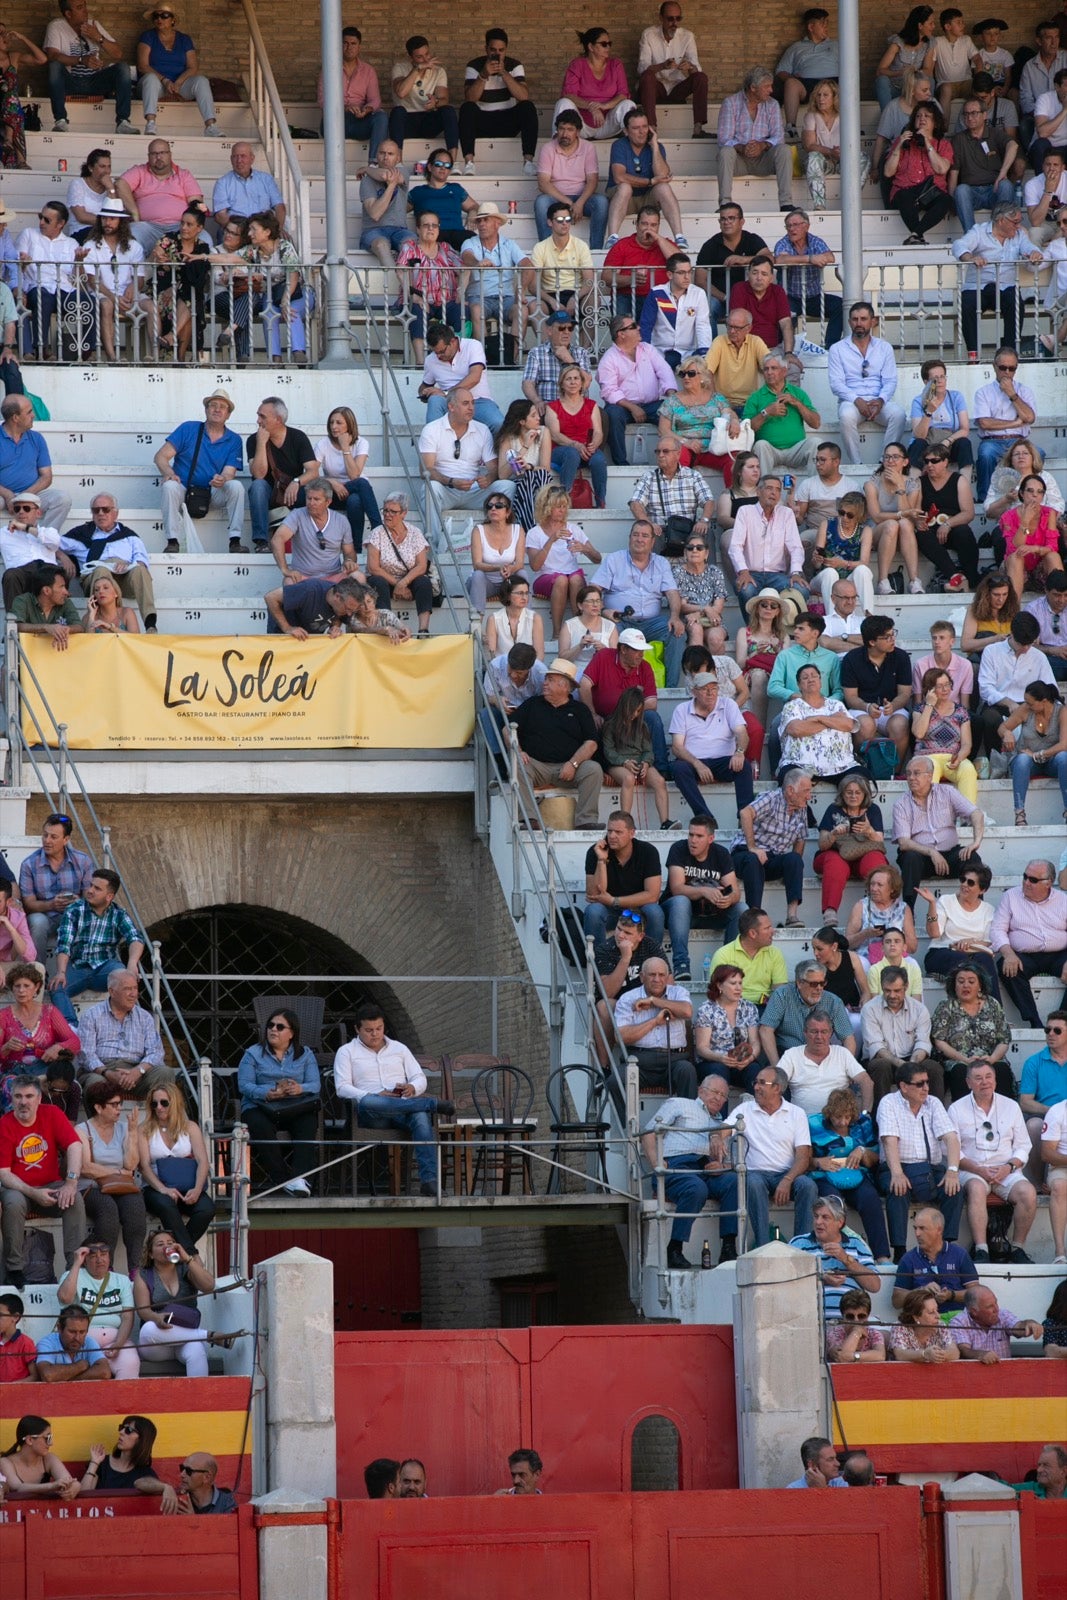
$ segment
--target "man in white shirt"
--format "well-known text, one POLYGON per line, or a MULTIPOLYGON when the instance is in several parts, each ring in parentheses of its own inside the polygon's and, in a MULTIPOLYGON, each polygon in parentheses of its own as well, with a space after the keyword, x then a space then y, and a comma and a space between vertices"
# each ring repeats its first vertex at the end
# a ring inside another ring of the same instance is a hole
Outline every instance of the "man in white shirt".
POLYGON ((131 135, 137 131, 130 121, 132 95, 130 66, 123 58, 123 49, 102 24, 88 15, 88 0, 59 0, 60 16, 49 21, 44 38, 44 50, 48 60, 48 85, 55 132, 67 132, 69 127, 66 111, 66 93, 73 90, 79 97, 115 97, 115 132, 131 135))
POLYGON ((656 107, 660 104, 681 104, 691 97, 693 104, 693 138, 711 138, 706 130, 708 98, 708 77, 700 66, 694 34, 679 26, 683 15, 680 0, 664 0, 659 9, 660 22, 645 29, 641 35, 638 52, 638 97, 652 130, 656 131, 656 107))
POLYGON ((67 530, 60 540, 60 548, 75 560, 83 577, 88 578, 99 565, 106 566, 114 577, 124 598, 131 600, 138 606, 146 632, 155 632, 157 619, 149 551, 139 536, 120 521, 117 500, 109 491, 97 490, 91 501, 91 521, 67 530))
POLYGON ((841 654, 863 645, 860 629, 864 614, 858 610, 858 591, 851 577, 838 577, 831 587, 831 607, 825 617, 825 626, 820 642, 823 647, 841 654))
POLYGON ((1061 683, 1067 680, 1067 573, 1054 570, 1046 573, 1044 594, 1026 604, 1024 609, 1036 618, 1040 629, 1038 643, 1041 650, 1048 660, 1057 682, 1061 683))
POLYGON ((693 267, 689 256, 680 252, 667 257, 668 282, 651 287, 642 307, 639 326, 641 337, 661 352, 670 367, 675 370, 686 358, 706 355, 713 338, 707 294, 693 285, 693 267))
POLYGON ((676 705, 669 726, 674 782, 696 817, 710 816, 710 810, 700 788, 716 782, 733 781, 737 811, 751 804, 753 796, 752 764, 746 757, 749 734, 742 715, 734 701, 720 694, 717 675, 712 671, 695 674, 692 700, 676 705))
POLYGON ((959 1136, 941 1101, 931 1095, 928 1064, 911 1061, 896 1069, 897 1092, 886 1095, 877 1108, 877 1119, 882 1158, 878 1181, 885 1197, 890 1239, 897 1263, 903 1258, 907 1237, 910 1204, 915 1200, 937 1208, 944 1217, 944 1238, 950 1242, 957 1240, 963 1201, 959 1177, 960 1151, 959 1136))
POLYGON ((838 403, 845 458, 853 464, 862 460, 859 436, 860 427, 884 431, 884 445, 903 443, 906 427, 905 410, 893 399, 897 386, 897 369, 892 345, 873 335, 875 316, 872 304, 860 301, 853 304, 849 311, 850 335, 834 343, 829 350, 827 369, 829 385, 838 403))
POLYGON ((455 387, 446 396, 446 412, 444 416, 425 425, 419 437, 419 451, 429 488, 442 513, 457 508, 482 509, 487 492, 501 492, 511 500, 514 484, 496 479, 497 454, 489 428, 474 419, 475 400, 469 389, 455 387))
POLYGON ((697 1095, 696 1069, 686 1056, 686 1025, 692 1019, 692 1003, 687 989, 670 983, 670 968, 663 957, 649 957, 641 967, 641 985, 623 992, 617 999, 614 1018, 616 1033, 630 1055, 634 1056, 638 1064, 642 1086, 665 1087, 669 1095, 695 1099, 697 1095))
POLYGON ((1023 704, 1027 684, 1038 681, 1054 685, 1055 677, 1047 658, 1036 646, 1040 631, 1038 620, 1025 610, 1013 619, 1008 638, 1000 640, 983 650, 979 664, 978 683, 980 702, 978 719, 988 750, 1001 749, 1000 726, 1002 722, 1023 704))
POLYGON ((804 1044, 786 1050, 776 1064, 788 1077, 792 1102, 809 1116, 821 1113, 832 1090, 854 1086, 858 1089, 863 1110, 871 1110, 873 1083, 851 1051, 833 1042, 833 1024, 827 1012, 817 1006, 806 1018, 804 1026, 804 1044))
POLYGON ((781 592, 787 589, 799 591, 795 597, 803 609, 809 586, 803 575, 804 553, 793 511, 781 504, 782 480, 777 474, 766 474, 759 480, 758 504, 741 506, 738 511, 728 548, 729 559, 733 569, 735 588, 742 608, 762 589, 769 587, 781 592))
POLYGON ((32 592, 34 569, 41 564, 59 564, 68 576, 73 576, 76 570, 72 561, 60 548, 60 533, 54 528, 40 526, 41 506, 39 496, 25 491, 14 494, 11 515, 0 528, 0 559, 3 563, 2 593, 5 608, 10 612, 14 599, 21 593, 32 592))
POLYGON ((334 1083, 339 1098, 356 1102, 356 1123, 368 1128, 400 1128, 415 1142, 415 1155, 422 1197, 437 1196, 437 1161, 434 1146, 433 1116, 454 1114, 454 1103, 426 1094, 427 1080, 418 1061, 405 1045, 386 1036, 384 1012, 376 1003, 366 1002, 356 1012, 357 1039, 339 1049, 334 1062, 334 1083))
POLYGON ((1054 75, 1051 88, 1039 96, 1034 105, 1034 118, 1035 136, 1029 148, 1029 159, 1035 168, 1040 168, 1050 150, 1067 148, 1067 53, 1065 57, 1065 63, 1054 75))
POLYGON ((1046 154, 1037 175, 1026 182, 1023 191, 1023 198, 1027 211, 1030 235, 1034 242, 1043 247, 1058 235, 1058 214, 1067 203, 1067 150, 1051 149, 1046 154))
POLYGON ((987 1245, 988 1223, 988 1198, 991 1192, 1012 1207, 1014 1215, 1012 1261, 1020 1265, 1033 1263, 1023 1247, 1036 1215, 1037 1197, 1034 1187, 1023 1175, 1031 1154, 1031 1140, 1017 1102, 995 1092, 996 1078, 994 1068, 985 1062, 972 1062, 965 1072, 970 1095, 953 1103, 948 1113, 960 1139, 961 1180, 974 1244, 969 1253, 976 1266, 990 1261, 987 1245))
POLYGON ((1010 346, 1002 346, 993 354, 994 381, 981 386, 975 393, 971 414, 979 436, 975 475, 975 504, 985 503, 993 473, 999 461, 1013 443, 1028 436, 1036 418, 1037 401, 1034 390, 1024 383, 1015 381, 1019 362, 1018 352, 1010 346))
POLYGON ((427 350, 418 397, 427 403, 426 420, 432 422, 444 417, 448 393, 456 388, 468 389, 474 400, 474 419, 495 434, 502 425, 503 415, 493 399, 486 374, 487 361, 484 347, 478 340, 459 337, 443 323, 431 322, 427 329, 427 350))
POLYGON ((85 253, 64 231, 69 219, 69 211, 61 201, 53 200, 44 202, 38 217, 38 227, 25 227, 18 236, 16 247, 21 264, 21 281, 29 314, 24 324, 23 351, 34 359, 50 350, 50 325, 54 315, 61 321, 67 316, 74 293, 73 267, 85 253))
POLYGON ((743 1100, 726 1119, 726 1126, 733 1127, 742 1117, 748 1146, 746 1154, 748 1215, 755 1247, 770 1242, 769 1202, 784 1208, 792 1198, 794 1206, 794 1224, 789 1236, 809 1232, 813 1224, 813 1209, 818 1193, 814 1179, 807 1174, 811 1163, 811 1143, 808 1119, 800 1107, 783 1100, 789 1079, 779 1067, 761 1067, 754 1084, 755 1100, 743 1100))

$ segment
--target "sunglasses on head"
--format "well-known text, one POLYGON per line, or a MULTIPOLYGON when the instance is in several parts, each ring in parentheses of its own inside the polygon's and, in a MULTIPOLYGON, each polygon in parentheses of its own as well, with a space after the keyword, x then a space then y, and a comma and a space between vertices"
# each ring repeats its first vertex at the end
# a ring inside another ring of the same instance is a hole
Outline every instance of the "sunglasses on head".
POLYGON ((618 922, 626 922, 636 926, 644 926, 643 919, 637 912, 629 910, 625 910, 619 914, 618 922))

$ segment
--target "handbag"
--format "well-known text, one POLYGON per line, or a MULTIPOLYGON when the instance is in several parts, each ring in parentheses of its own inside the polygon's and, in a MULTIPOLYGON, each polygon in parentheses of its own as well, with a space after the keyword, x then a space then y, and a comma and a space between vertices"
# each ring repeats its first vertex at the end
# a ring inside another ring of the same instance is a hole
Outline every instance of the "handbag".
MULTIPOLYGON (((134 1176, 123 1171, 105 1175, 104 1177, 91 1180, 101 1193, 115 1198, 140 1193, 140 1188, 134 1176)), ((87 1121, 85 1125, 88 1131, 91 1157, 95 1163, 95 1148, 91 1123, 87 1121)))
MULTIPOLYGON (((426 575, 430 581, 434 609, 441 605, 443 596, 443 584, 440 570, 434 557, 432 551, 428 551, 428 566, 426 575)), ((388 530, 384 530, 396 557, 398 564, 404 566, 404 560, 396 544, 388 530)), ((404 577, 411 571, 411 567, 405 567, 404 577)))
POLYGON ((944 198, 946 191, 936 184, 932 177, 928 177, 921 186, 914 198, 914 205, 923 210, 927 210, 944 198))
MULTIPOLYGON (((185 508, 193 519, 201 519, 206 516, 210 508, 211 496, 211 489, 209 485, 195 486, 191 482, 185 491, 184 500, 185 508)), ((189 471, 189 479, 193 478, 205 430, 205 423, 200 423, 189 471)))
POLYGON ((291 508, 286 504, 285 493, 294 479, 277 470, 273 447, 268 440, 267 452, 270 465, 272 481, 272 489, 269 508, 273 510, 280 509, 287 511, 291 508))
POLYGON ((577 510, 589 510, 594 509, 594 500, 592 482, 580 471, 576 476, 569 493, 571 508, 577 510))
POLYGON ((283 1113, 302 1112, 318 1109, 321 1103, 318 1095, 309 1092, 272 1102, 260 1102, 257 1109, 264 1111, 273 1120, 279 1120, 283 1113))
POLYGON ((194 1157, 185 1157, 167 1156, 158 1159, 155 1165, 157 1178, 167 1187, 175 1189, 185 1195, 196 1183, 198 1164, 194 1157))
MULTIPOLYGON (((161 1314, 167 1321, 168 1325, 179 1328, 194 1329, 201 1325, 201 1314, 198 1308, 187 1301, 177 1300, 169 1300, 160 1307, 161 1314)), ((154 1298, 155 1286, 161 1281, 153 1269, 149 1268, 142 1273, 143 1278, 151 1278, 150 1290, 154 1298)))

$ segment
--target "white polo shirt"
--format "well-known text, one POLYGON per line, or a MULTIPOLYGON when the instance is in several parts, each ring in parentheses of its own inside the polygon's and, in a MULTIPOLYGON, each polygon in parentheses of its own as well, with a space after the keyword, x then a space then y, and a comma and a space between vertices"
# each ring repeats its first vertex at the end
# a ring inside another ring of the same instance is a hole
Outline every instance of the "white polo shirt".
POLYGON ((743 1115, 749 1147, 746 1159, 746 1166, 754 1171, 783 1172, 792 1167, 799 1147, 810 1147, 811 1141, 808 1118, 798 1105, 784 1101, 774 1113, 765 1112, 755 1100, 744 1100, 725 1120, 725 1126, 735 1126, 737 1117, 743 1115))
POLYGON ((971 1093, 953 1103, 948 1114, 960 1137, 961 1157, 981 1164, 998 1166, 1016 1160, 1025 1164, 1029 1159, 1032 1147, 1020 1108, 1013 1100, 995 1093, 989 1110, 983 1113, 971 1093))
POLYGON ((726 698, 720 693, 716 705, 706 718, 697 713, 694 700, 679 704, 673 712, 669 727, 671 738, 679 734, 683 736, 686 749, 699 760, 705 761, 732 757, 737 751, 736 730, 744 728, 744 720, 734 701, 726 698))
POLYGON ((781 1055, 777 1066, 789 1076, 792 1103, 798 1106, 809 1116, 822 1113, 828 1094, 833 1090, 847 1087, 849 1083, 864 1074, 864 1068, 852 1053, 841 1045, 831 1045, 828 1056, 822 1062, 815 1062, 807 1055, 803 1046, 792 1047, 781 1055))

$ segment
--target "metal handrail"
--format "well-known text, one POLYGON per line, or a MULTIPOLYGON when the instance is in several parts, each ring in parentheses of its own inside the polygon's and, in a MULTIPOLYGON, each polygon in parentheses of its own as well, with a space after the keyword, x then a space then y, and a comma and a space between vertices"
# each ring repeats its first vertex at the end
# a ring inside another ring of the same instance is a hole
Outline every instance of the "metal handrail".
POLYGON ((311 259, 309 184, 302 172, 252 1, 240 0, 248 29, 250 47, 248 82, 250 103, 271 169, 281 190, 287 208, 286 229, 295 236, 299 253, 304 260, 311 259))
POLYGON ((67 724, 56 721, 35 672, 21 648, 16 622, 8 621, 6 633, 6 685, 5 710, 10 752, 10 780, 13 787, 22 787, 27 761, 42 793, 54 809, 68 814, 78 837, 92 858, 109 863, 122 879, 126 908, 145 946, 153 951, 154 964, 151 976, 152 1009, 158 1027, 189 1090, 196 1097, 190 1069, 199 1056, 167 976, 161 969, 159 943, 151 939, 129 883, 112 848, 109 825, 102 823, 67 743, 67 724), (48 728, 42 726, 35 707, 31 705, 22 681, 23 672, 29 676, 48 728), (23 729, 23 712, 30 718, 38 742, 31 743, 23 729), (79 802, 78 808, 71 804, 72 790, 79 802), (183 1055, 176 1028, 187 1055, 183 1055), (162 1008, 165 993, 168 1010, 162 1008))

